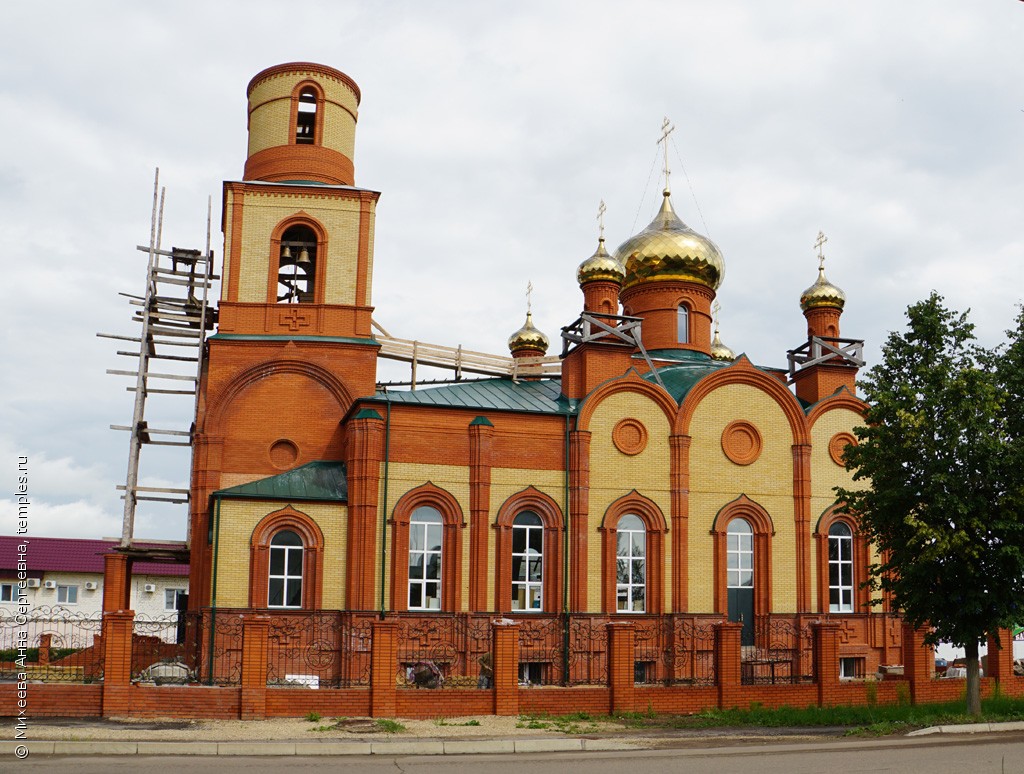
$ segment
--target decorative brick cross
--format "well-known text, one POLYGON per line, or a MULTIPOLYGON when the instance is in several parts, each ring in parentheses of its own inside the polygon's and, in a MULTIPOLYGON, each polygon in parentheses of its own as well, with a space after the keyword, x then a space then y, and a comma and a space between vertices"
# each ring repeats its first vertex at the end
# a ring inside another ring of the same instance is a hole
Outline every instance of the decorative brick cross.
POLYGON ((307 315, 300 313, 296 307, 292 306, 288 311, 279 315, 279 324, 283 325, 287 324, 290 331, 297 331, 302 327, 308 327, 310 323, 307 315))

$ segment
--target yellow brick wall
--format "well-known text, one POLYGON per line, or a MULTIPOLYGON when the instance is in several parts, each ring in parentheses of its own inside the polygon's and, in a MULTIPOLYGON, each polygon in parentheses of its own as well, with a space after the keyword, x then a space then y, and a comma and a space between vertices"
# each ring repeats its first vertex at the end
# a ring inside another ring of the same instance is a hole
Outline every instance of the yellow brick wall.
POLYGON ((265 79, 254 89, 249 98, 249 103, 253 110, 250 119, 248 152, 250 156, 266 148, 289 144, 292 138, 288 136, 291 106, 291 94, 296 84, 307 77, 320 85, 325 97, 323 126, 324 136, 321 144, 339 151, 351 159, 353 155, 355 124, 357 114, 357 101, 354 93, 347 85, 319 74, 285 73, 265 79))
POLYGON ((794 612, 796 608, 796 566, 793 485, 792 433, 783 411, 773 399, 755 387, 744 385, 727 385, 708 395, 695 410, 691 424, 689 527, 689 607, 692 612, 713 612, 714 565, 713 542, 710 532, 719 509, 743 494, 764 507, 770 514, 776 533, 772 540, 772 612, 794 612), (724 427, 734 420, 747 420, 757 427, 762 439, 762 449, 759 459, 747 466, 736 465, 725 456, 720 442, 724 427))
MULTIPOLYGON (((288 505, 282 502, 235 500, 223 500, 215 543, 217 567, 216 604, 220 607, 246 607, 249 601, 250 553, 253 530, 262 518, 288 505)), ((322 591, 322 606, 326 609, 340 609, 344 607, 344 590, 347 517, 347 509, 345 505, 317 503, 293 503, 292 507, 313 519, 323 532, 324 544, 322 591)))
MULTIPOLYGON (((602 564, 600 527, 607 509, 615 501, 634 490, 656 503, 661 510, 667 525, 671 520, 669 435, 672 427, 661 409, 650 399, 640 394, 623 392, 610 395, 596 409, 591 419, 589 518, 590 533, 588 541, 588 576, 586 598, 586 611, 600 612, 602 564), (647 430, 648 442, 643 451, 632 456, 620 452, 612 443, 612 430, 622 418, 638 419, 647 430)), ((672 569, 671 540, 668 534, 664 543, 664 610, 671 610, 671 581, 672 569)))
POLYGON ((223 211, 225 216, 223 220, 224 242, 223 258, 221 267, 220 296, 222 301, 227 300, 231 273, 233 268, 227 259, 230 253, 233 220, 229 214, 233 211, 234 193, 230 190, 225 192, 223 211))
POLYGON ((239 277, 238 298, 240 302, 263 303, 267 301, 271 236, 274 229, 284 220, 302 211, 319 221, 328 232, 327 256, 317 256, 318 262, 326 260, 325 285, 325 303, 352 305, 356 303, 356 269, 358 258, 359 216, 359 202, 355 200, 326 199, 310 195, 249 193, 246 197, 246 212, 242 227, 242 265, 239 277))

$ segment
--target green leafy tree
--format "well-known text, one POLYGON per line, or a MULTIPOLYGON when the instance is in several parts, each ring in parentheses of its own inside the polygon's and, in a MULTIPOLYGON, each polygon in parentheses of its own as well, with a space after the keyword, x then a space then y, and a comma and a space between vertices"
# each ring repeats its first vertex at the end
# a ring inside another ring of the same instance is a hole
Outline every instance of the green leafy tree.
MULTIPOLYGON (((965 649, 967 658, 967 709, 980 715, 979 644, 989 632, 1016 623, 1024 596, 1024 525, 1013 480, 1019 474, 1008 461, 1011 419, 1022 403, 1010 404, 1006 380, 1024 388, 1020 372, 1009 367, 1006 358, 977 346, 968 316, 944 308, 942 297, 935 294, 907 309, 908 330, 891 334, 883 347, 882 361, 869 370, 862 385, 867 405, 866 426, 856 429, 859 445, 847 448, 845 462, 863 488, 837 489, 838 498, 876 548, 880 559, 871 566, 868 587, 885 592, 911 625, 930 628, 927 642, 948 641, 965 649)), ((1024 337, 1019 336, 1009 349, 1018 357, 1018 370, 1024 363, 1024 337)))

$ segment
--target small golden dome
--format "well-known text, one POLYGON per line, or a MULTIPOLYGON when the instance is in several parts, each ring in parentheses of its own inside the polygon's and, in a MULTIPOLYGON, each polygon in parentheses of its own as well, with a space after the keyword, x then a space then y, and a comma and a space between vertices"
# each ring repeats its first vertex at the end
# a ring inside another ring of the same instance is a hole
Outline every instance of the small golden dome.
POLYGON ((725 268, 724 259, 718 247, 709 239, 692 230, 674 213, 666 190, 661 208, 653 221, 642 231, 620 245, 615 256, 625 269, 624 289, 648 281, 678 280, 697 283, 716 290, 723 280, 725 268))
POLYGON ((713 360, 732 362, 736 357, 735 353, 728 346, 724 345, 720 338, 718 331, 716 327, 710 349, 711 356, 713 360))
POLYGON ((508 340, 508 346, 511 353, 515 354, 521 352, 535 352, 539 355, 543 355, 547 352, 549 345, 549 338, 534 326, 531 312, 528 312, 524 326, 511 335, 508 340))
POLYGON ((823 266, 820 266, 817 281, 802 293, 800 299, 800 305, 803 311, 807 311, 812 308, 829 307, 842 310, 845 304, 846 296, 842 290, 828 281, 825 275, 823 266))
POLYGON ((605 247, 605 241, 603 235, 599 240, 598 248, 593 255, 581 263, 577 271, 577 280, 580 285, 595 281, 610 281, 621 285, 625 276, 625 270, 622 264, 608 253, 605 247))

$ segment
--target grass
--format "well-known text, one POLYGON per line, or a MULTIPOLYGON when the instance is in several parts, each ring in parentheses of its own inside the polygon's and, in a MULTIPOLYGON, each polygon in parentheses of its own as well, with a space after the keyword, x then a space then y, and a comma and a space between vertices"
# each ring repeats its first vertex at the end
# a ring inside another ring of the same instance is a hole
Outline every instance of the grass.
POLYGON ((320 713, 313 711, 309 711, 305 717, 308 722, 316 722, 320 721, 322 717, 320 713))
POLYGON ((436 725, 440 726, 459 727, 476 727, 481 725, 480 721, 476 719, 471 719, 464 722, 451 722, 444 718, 441 718, 436 721, 436 725))
POLYGON ((406 727, 401 723, 392 719, 380 718, 375 721, 378 728, 386 733, 397 733, 405 731, 406 727))
POLYGON ((590 733, 598 730, 598 720, 609 720, 583 712, 554 716, 542 715, 534 716, 530 715, 522 716, 515 726, 519 728, 545 730, 551 730, 566 734, 575 734, 590 733))

